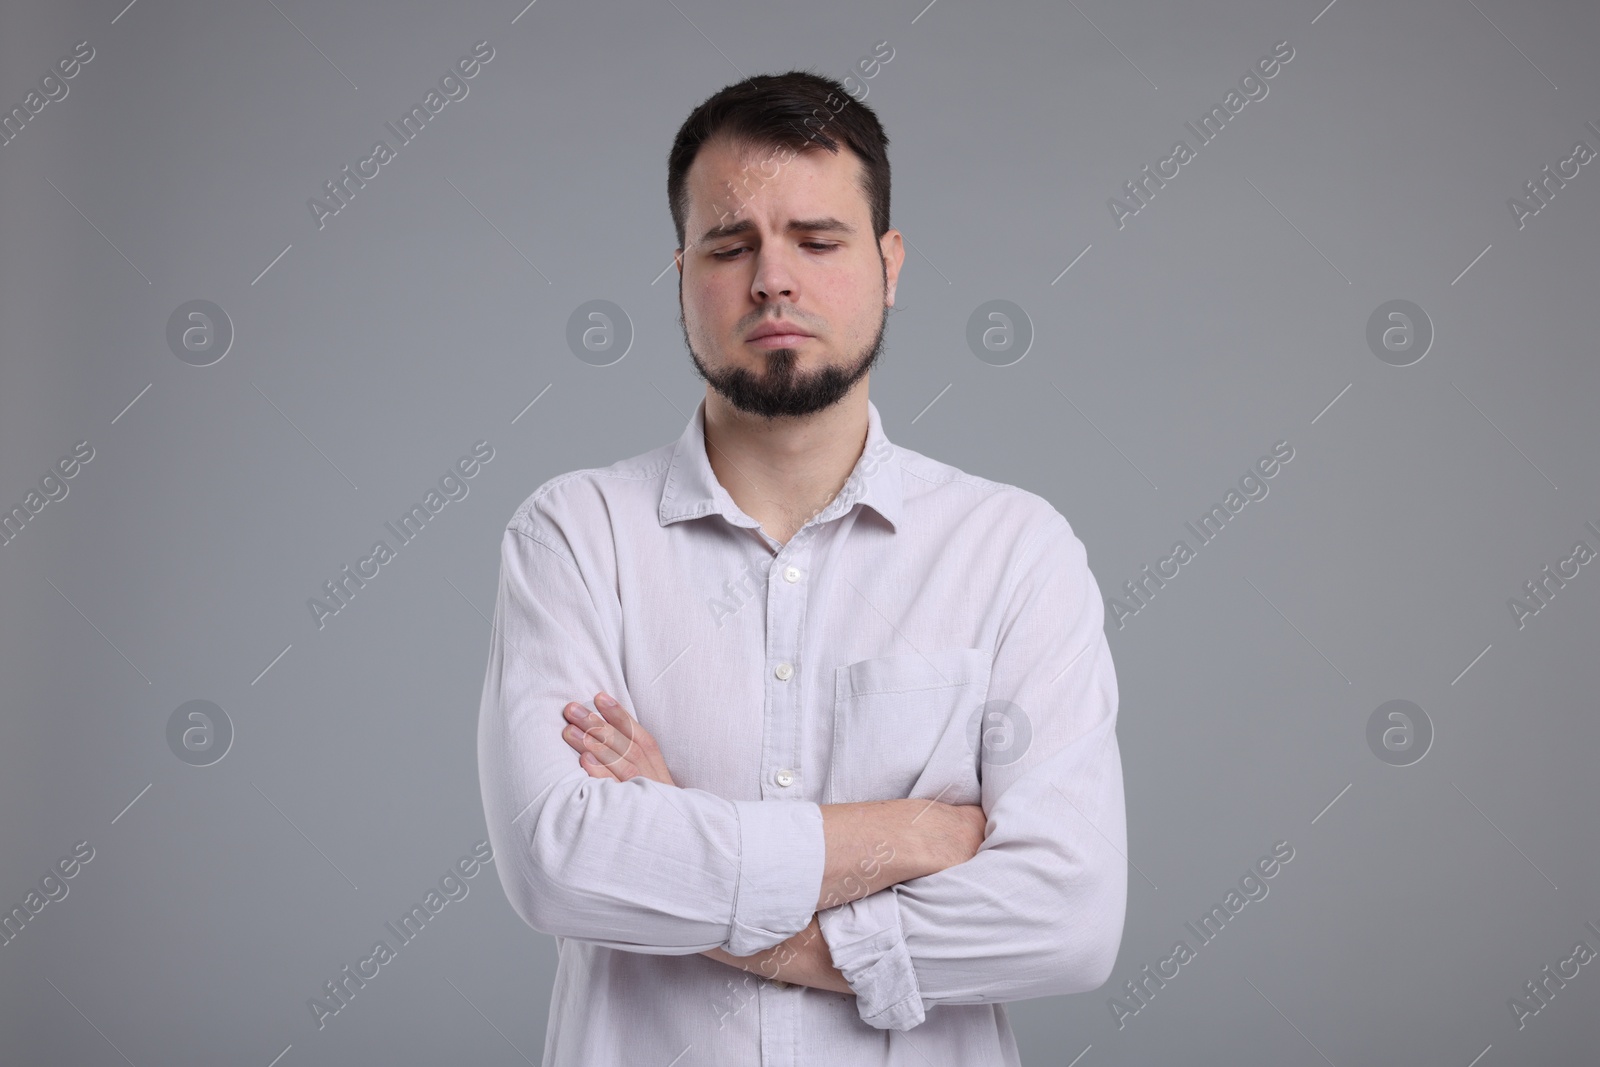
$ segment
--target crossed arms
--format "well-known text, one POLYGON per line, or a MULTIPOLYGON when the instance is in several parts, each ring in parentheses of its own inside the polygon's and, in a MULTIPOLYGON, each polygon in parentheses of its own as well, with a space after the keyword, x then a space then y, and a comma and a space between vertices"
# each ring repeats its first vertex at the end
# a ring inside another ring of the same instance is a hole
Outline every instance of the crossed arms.
MULTIPOLYGON (((635 953, 704 955, 789 982, 855 994, 862 1019, 877 1028, 909 1029, 936 1003, 993 1003, 1091 990, 1106 982, 1123 932, 1127 867, 1121 767, 1115 732, 1117 690, 1102 629, 1103 607, 1077 541, 1062 518, 1039 528, 1019 553, 994 654, 989 688, 1030 712, 1033 736, 1026 757, 1008 766, 984 766, 981 809, 970 811, 914 799, 825 806, 805 801, 737 801, 672 784, 665 765, 651 766, 642 731, 621 734, 624 753, 639 747, 620 780, 562 736, 560 708, 597 686, 632 708, 620 656, 623 629, 612 554, 563 533, 561 525, 536 507, 506 531, 478 735, 480 782, 497 872, 514 909, 534 930, 635 953)), ((608 730, 581 722, 604 740, 608 730)))
MULTIPOLYGON (((981 848, 986 820, 982 807, 907 799, 821 806, 826 853, 822 883, 816 907, 819 912, 914 878, 930 875, 970 859, 981 848)), ((623 782, 640 776, 677 788, 655 738, 613 698, 601 691, 594 696, 594 712, 574 701, 562 710, 567 723, 561 737, 574 749, 579 765, 589 776, 623 782)), ((773 980, 851 994, 855 991, 835 965, 815 913, 804 929, 774 947, 747 957, 736 956, 719 947, 703 950, 703 955, 773 980)))

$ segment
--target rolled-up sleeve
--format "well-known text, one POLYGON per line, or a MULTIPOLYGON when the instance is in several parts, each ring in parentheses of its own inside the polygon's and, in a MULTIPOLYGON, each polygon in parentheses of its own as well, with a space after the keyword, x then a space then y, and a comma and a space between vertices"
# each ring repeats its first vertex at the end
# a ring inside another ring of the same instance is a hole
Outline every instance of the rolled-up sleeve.
POLYGON ((1013 749, 996 753, 981 766, 981 798, 988 820, 985 840, 976 856, 964 863, 817 913, 835 965, 856 992, 861 1020, 879 1029, 915 1028, 935 1005, 1003 1002, 1094 990, 1109 979, 1119 948, 1126 909, 1127 875, 1125 809, 1120 753, 1115 732, 1119 692, 1103 627, 1104 607, 1081 542, 1057 512, 1020 556, 995 647, 984 730, 991 728, 996 710, 1008 710, 1013 749))
POLYGON ((480 787, 498 874, 514 910, 534 930, 627 951, 650 954, 688 954, 719 946, 737 956, 753 956, 804 929, 815 910, 826 859, 821 808, 810 802, 731 801, 704 790, 674 787, 640 777, 624 782, 590 777, 579 765, 576 751, 562 738, 564 705, 574 701, 587 704, 603 689, 643 721, 626 685, 620 657, 620 612, 613 582, 584 570, 571 546, 579 535, 609 537, 609 530, 564 530, 550 518, 524 508, 502 536, 500 577, 477 731, 480 787))

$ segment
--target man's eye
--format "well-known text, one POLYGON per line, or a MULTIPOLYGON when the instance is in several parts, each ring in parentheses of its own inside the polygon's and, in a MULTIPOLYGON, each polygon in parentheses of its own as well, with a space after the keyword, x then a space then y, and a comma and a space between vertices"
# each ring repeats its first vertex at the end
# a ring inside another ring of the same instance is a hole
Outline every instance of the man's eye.
MULTIPOLYGON (((748 249, 742 245, 741 247, 712 254, 712 258, 720 260, 730 260, 748 249)), ((830 251, 838 246, 838 243, 816 242, 806 242, 801 246, 823 252, 830 251)))

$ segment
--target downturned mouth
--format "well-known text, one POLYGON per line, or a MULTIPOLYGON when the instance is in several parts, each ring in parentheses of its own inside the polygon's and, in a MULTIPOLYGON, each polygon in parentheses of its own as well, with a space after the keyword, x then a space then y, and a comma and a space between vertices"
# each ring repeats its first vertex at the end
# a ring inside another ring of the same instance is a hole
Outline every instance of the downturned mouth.
POLYGON ((763 327, 747 336, 747 342, 769 341, 777 342, 784 341, 797 341, 814 336, 796 327, 778 326, 780 327, 763 327))

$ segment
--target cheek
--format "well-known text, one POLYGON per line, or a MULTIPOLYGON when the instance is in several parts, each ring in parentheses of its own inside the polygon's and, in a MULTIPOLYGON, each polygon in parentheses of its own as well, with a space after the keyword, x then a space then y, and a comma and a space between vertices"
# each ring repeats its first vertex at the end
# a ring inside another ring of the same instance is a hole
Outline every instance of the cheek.
POLYGON ((721 360, 727 350, 740 347, 738 325, 750 311, 749 284, 731 275, 719 272, 713 276, 706 276, 692 283, 686 280, 683 292, 683 312, 686 329, 705 359, 721 360))
POLYGON ((826 279, 817 295, 825 316, 839 340, 854 344, 865 343, 875 331, 882 313, 881 280, 874 263, 871 274, 852 272, 850 276, 826 279))
POLYGON ((739 287, 722 273, 710 273, 697 278, 686 279, 683 292, 685 318, 692 328, 715 331, 726 316, 731 300, 739 287))

